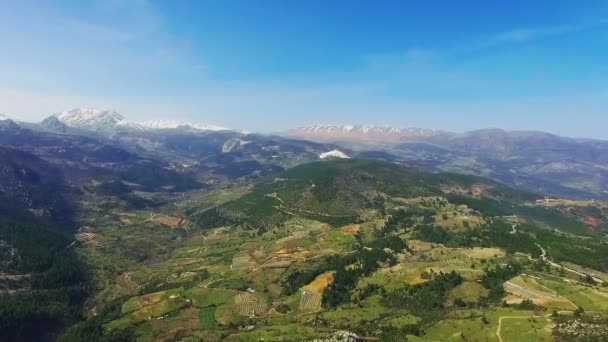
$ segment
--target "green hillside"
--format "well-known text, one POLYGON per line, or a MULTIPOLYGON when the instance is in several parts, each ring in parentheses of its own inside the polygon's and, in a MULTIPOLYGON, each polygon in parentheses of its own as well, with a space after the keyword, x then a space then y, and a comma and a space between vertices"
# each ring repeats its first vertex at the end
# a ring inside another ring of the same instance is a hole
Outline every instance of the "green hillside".
POLYGON ((61 340, 128 338, 145 341, 183 339, 198 341, 298 341, 336 336, 340 330, 375 340, 491 340, 553 340, 557 335, 566 337, 572 324, 590 324, 588 334, 608 318, 608 291, 603 284, 608 281, 608 242, 580 216, 581 210, 572 213, 561 205, 546 206, 537 195, 515 190, 482 178, 452 174, 432 174, 384 162, 353 160, 334 160, 301 165, 249 187, 187 193, 168 206, 89 218, 97 227, 93 239, 75 247, 92 269, 98 290, 86 307, 95 309, 96 316, 71 328, 61 340))

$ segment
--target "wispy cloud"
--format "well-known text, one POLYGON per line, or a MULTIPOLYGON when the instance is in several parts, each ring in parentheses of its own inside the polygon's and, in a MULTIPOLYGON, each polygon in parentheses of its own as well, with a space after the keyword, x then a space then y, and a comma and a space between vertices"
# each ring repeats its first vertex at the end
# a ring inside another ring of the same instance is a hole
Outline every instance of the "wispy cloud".
POLYGON ((575 33, 596 29, 608 25, 608 19, 605 19, 590 23, 557 26, 549 27, 525 28, 515 29, 498 34, 490 39, 489 43, 497 45, 499 44, 512 43, 518 43, 531 41, 555 36, 559 36, 568 34, 575 33))
POLYGON ((536 39, 547 37, 560 35, 578 31, 582 28, 575 26, 562 26, 560 27, 545 28, 535 29, 518 29, 510 31, 500 34, 495 38, 497 42, 524 42, 536 39))
POLYGON ((549 38, 581 33, 593 30, 604 29, 608 29, 608 18, 591 22, 576 24, 567 24, 552 26, 529 28, 516 28, 509 30, 483 36, 470 37, 461 41, 457 41, 450 45, 427 48, 413 47, 409 48, 400 56, 377 56, 367 59, 376 65, 381 64, 399 63, 403 62, 403 56, 408 62, 415 61, 436 61, 442 58, 447 58, 464 53, 472 53, 488 49, 531 42, 549 38))

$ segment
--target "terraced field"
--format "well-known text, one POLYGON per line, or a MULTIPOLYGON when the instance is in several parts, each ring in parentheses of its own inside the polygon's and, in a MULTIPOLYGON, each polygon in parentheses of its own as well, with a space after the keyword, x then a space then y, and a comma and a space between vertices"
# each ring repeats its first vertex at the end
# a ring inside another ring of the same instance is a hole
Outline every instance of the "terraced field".
POLYGON ((242 304, 247 304, 256 303, 259 301, 256 297, 249 293, 239 293, 234 297, 234 301, 237 305, 242 304))
POLYGON ((314 293, 304 290, 303 289, 299 308, 301 312, 315 312, 321 310, 322 294, 318 293, 314 293))

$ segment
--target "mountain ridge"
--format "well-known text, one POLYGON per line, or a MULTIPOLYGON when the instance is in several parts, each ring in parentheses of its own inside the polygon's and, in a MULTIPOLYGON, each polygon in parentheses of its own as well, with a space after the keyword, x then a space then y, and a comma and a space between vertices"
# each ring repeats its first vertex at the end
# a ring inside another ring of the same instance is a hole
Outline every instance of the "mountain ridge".
MULTIPOLYGON (((89 137, 104 143, 106 149, 112 145, 150 159, 160 159, 170 164, 187 165, 189 170, 201 173, 206 178, 218 176, 224 181, 241 176, 253 177, 272 171, 319 159, 335 149, 352 158, 377 159, 414 166, 432 172, 454 172, 488 177, 497 181, 531 191, 545 193, 555 196, 582 199, 608 199, 608 142, 600 140, 576 139, 538 131, 508 131, 494 128, 461 133, 414 129, 399 129, 388 126, 337 126, 324 125, 308 126, 305 131, 329 133, 335 143, 327 140, 286 134, 275 136, 259 134, 246 134, 228 130, 224 131, 202 130, 179 126, 184 122, 156 120, 152 126, 159 129, 149 129, 136 124, 137 129, 130 128, 130 122, 123 120, 121 115, 111 111, 83 111, 93 117, 95 122, 110 123, 108 129, 94 130, 69 126, 53 115, 39 124, 18 123, 21 127, 54 134, 89 137), (353 135, 348 139, 340 138, 340 132, 353 135), (369 135, 361 141, 360 135, 369 135)), ((2 139, 8 147, 17 147, 19 140, 29 152, 52 151, 46 145, 30 146, 32 141, 58 141, 59 145, 65 144, 46 135, 18 130, 19 126, 11 120, 3 120, 0 124, 9 134, 2 139), (23 140, 25 136, 31 136, 31 142, 23 140)), ((70 150, 83 157, 90 158, 98 153, 93 150, 78 151, 79 147, 70 144, 70 150)), ((70 118, 77 121, 78 114, 70 118)))
POLYGON ((449 138, 454 139, 470 136, 488 135, 511 136, 540 136, 570 139, 583 142, 607 142, 608 140, 596 138, 585 138, 568 136, 537 130, 512 130, 495 127, 491 127, 475 129, 462 132, 455 132, 436 129, 415 127, 406 127, 386 125, 346 124, 333 125, 327 124, 313 124, 315 125, 301 126, 283 131, 281 135, 311 140, 340 142, 363 143, 370 143, 370 142, 391 144, 397 142, 404 141, 435 141, 438 139, 445 139, 449 138))
POLYGON ((339 141, 344 140, 348 141, 375 142, 397 142, 407 140, 412 140, 431 137, 445 133, 437 130, 408 127, 396 127, 385 125, 333 125, 317 124, 313 125, 300 127, 288 130, 284 135, 297 137, 316 139, 326 141, 339 141))
POLYGON ((52 115, 43 120, 43 122, 47 121, 52 117, 56 118, 62 123, 70 127, 74 128, 100 132, 131 131, 137 131, 173 129, 183 129, 199 131, 218 131, 229 130, 228 128, 212 125, 203 124, 177 120, 170 120, 158 119, 138 121, 129 121, 121 114, 114 110, 102 110, 91 108, 86 108, 78 107, 73 109, 60 112, 52 115))
POLYGON ((177 120, 171 120, 158 119, 154 120, 149 120, 139 121, 135 123, 147 129, 177 129, 181 128, 197 130, 206 131, 220 131, 231 130, 220 126, 195 123, 187 121, 177 120))

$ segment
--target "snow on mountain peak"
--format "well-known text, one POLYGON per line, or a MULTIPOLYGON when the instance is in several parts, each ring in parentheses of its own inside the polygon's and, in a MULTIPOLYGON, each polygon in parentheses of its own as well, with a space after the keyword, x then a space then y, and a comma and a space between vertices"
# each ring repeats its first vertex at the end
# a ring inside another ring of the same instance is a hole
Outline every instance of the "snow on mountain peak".
POLYGON ((121 114, 113 110, 101 110, 90 108, 76 108, 71 110, 58 113, 54 115, 61 122, 69 126, 84 129, 99 131, 111 131, 117 129, 126 130, 145 130, 168 129, 174 129, 181 128, 199 130, 209 130, 213 131, 228 130, 227 128, 217 126, 173 120, 149 120, 138 122, 127 121, 121 114))
POLYGON ((374 142, 399 141, 431 137, 442 133, 438 131, 429 129, 409 128, 402 128, 385 125, 381 126, 371 125, 312 125, 289 130, 286 135, 324 141, 333 141, 346 140, 374 142))
POLYGON ((1 113, 0 114, 0 121, 9 120, 9 118, 5 115, 1 113))
POLYGON ((124 116, 113 110, 100 110, 89 108, 76 108, 71 110, 58 113, 53 115, 59 120, 69 126, 86 129, 92 129, 96 130, 112 128, 124 120, 124 116))
POLYGON ((227 128, 218 126, 202 124, 176 120, 144 120, 146 121, 137 122, 137 124, 145 128, 150 129, 173 129, 182 128, 199 130, 218 131, 224 130, 228 130, 227 128))

